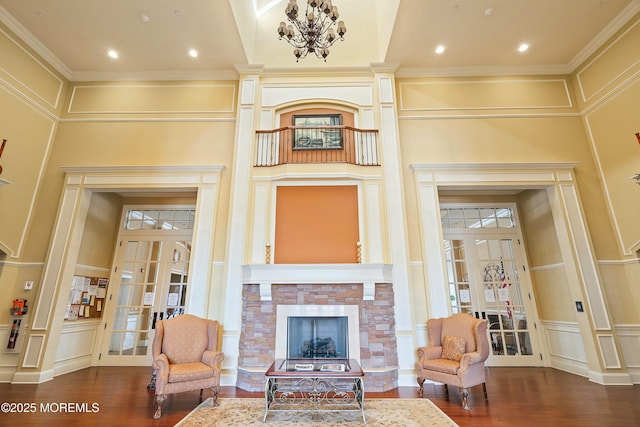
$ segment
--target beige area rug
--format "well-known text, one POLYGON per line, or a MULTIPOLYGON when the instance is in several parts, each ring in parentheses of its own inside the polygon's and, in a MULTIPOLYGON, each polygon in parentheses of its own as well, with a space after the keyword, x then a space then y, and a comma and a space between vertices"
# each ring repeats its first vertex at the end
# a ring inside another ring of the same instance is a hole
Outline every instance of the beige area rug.
MULTIPOLYGON (((209 398, 201 404, 178 423, 176 427, 206 426, 210 427, 219 426, 231 427, 240 426, 266 426, 271 425, 279 427, 294 426, 298 427, 311 426, 336 427, 337 426, 364 425, 361 412, 321 412, 313 414, 309 412, 301 412, 269 411, 265 425, 262 421, 265 410, 264 400, 253 398, 222 398, 218 399, 220 406, 212 407, 213 400, 209 398)), ((414 399, 390 399, 366 399, 364 403, 367 426, 410 427, 431 426, 435 427, 446 426, 458 426, 433 403, 426 398, 414 399)))

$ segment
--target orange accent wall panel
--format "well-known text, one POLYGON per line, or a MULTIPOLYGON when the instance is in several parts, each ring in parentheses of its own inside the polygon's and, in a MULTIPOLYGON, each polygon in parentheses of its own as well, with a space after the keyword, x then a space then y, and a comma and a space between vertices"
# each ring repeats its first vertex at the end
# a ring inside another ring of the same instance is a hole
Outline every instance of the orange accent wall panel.
POLYGON ((357 186, 279 186, 277 190, 276 203, 275 251, 274 258, 275 264, 357 263, 356 245, 359 238, 357 191, 357 186))

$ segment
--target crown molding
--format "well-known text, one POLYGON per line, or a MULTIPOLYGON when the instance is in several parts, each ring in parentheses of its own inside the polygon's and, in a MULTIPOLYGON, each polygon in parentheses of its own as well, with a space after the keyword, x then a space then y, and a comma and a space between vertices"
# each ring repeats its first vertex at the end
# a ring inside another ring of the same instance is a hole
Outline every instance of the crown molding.
POLYGON ((581 65, 598 49, 602 46, 618 31, 633 18, 636 14, 640 13, 640 0, 634 0, 617 16, 572 59, 567 65, 570 74, 572 73, 581 65))
POLYGON ((39 55, 44 61, 58 72, 69 81, 72 74, 71 70, 56 56, 48 49, 30 32, 5 9, 4 7, 0 6, 0 21, 5 25, 24 43, 39 55))

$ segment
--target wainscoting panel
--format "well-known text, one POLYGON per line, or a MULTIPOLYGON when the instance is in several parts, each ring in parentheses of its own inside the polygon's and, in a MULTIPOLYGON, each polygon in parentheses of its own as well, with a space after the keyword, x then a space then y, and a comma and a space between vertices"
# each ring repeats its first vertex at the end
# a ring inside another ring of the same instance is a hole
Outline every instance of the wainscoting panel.
POLYGON ((617 332, 618 342, 621 348, 622 358, 633 383, 636 384, 640 384, 640 324, 626 324, 624 325, 616 325, 615 327, 617 332))
POLYGON ((95 346, 98 328, 100 324, 100 320, 78 322, 70 321, 63 324, 58 344, 54 365, 54 375, 59 375, 71 372, 91 366, 91 361, 95 346))
POLYGON ((588 376, 588 369, 586 356, 578 324, 573 322, 546 321, 542 321, 543 330, 549 351, 550 363, 551 367, 586 377, 588 376))
POLYGON ((615 344, 614 338, 612 334, 602 334, 597 337, 601 352, 601 355, 604 362, 605 368, 610 369, 618 369, 622 367, 620 361, 615 344))

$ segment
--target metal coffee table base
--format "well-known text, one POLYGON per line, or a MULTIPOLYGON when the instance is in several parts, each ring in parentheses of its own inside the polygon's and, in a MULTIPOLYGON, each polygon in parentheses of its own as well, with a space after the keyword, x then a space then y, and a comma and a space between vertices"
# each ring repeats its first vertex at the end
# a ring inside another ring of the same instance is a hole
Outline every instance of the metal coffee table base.
POLYGON ((272 376, 267 377, 265 385, 265 411, 263 422, 266 422, 269 411, 318 412, 360 411, 364 423, 366 423, 364 408, 364 384, 361 376, 353 377, 344 376, 336 377, 323 377, 319 371, 311 373, 299 373, 300 376, 287 375, 286 377, 272 376))

